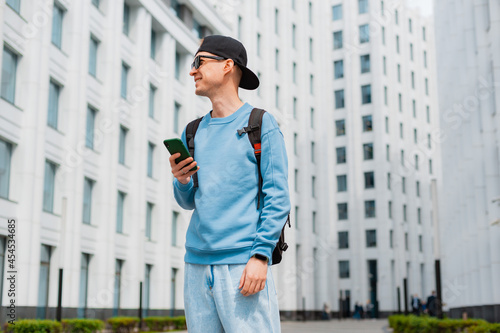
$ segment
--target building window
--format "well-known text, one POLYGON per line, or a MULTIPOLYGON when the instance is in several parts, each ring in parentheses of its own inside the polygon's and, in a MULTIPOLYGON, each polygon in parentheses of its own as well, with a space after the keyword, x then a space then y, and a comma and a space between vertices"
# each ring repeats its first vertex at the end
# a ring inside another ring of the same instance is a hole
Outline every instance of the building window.
POLYGON ((425 50, 423 53, 424 67, 427 68, 427 53, 425 50))
POLYGON ((308 8, 308 20, 310 25, 312 25, 313 21, 312 23, 312 14, 313 10, 312 6, 313 6, 311 1, 309 1, 308 8))
POLYGON ((399 19, 398 10, 395 10, 395 22, 397 26, 399 23, 399 19))
POLYGON ((368 0, 358 0, 358 2, 359 14, 368 13, 368 0))
POLYGON ((174 211, 172 213, 172 228, 171 233, 172 231, 171 240, 172 246, 177 246, 177 228, 179 213, 174 211))
POLYGON ((383 74, 386 75, 387 75, 387 69, 386 62, 386 58, 387 57, 383 56, 383 74))
POLYGON ((388 90, 387 86, 384 86, 384 103, 387 107, 388 105, 388 90))
POLYGON ((374 179, 374 172, 365 172, 364 175, 365 185, 365 189, 375 188, 374 179))
POLYGON ((364 55, 360 56, 361 69, 361 73, 366 73, 370 72, 370 55, 368 54, 369 55, 364 55))
POLYGON ((309 60, 312 61, 313 61, 313 39, 311 38, 309 38, 309 60))
POLYGON ((63 18, 64 14, 64 10, 55 3, 54 4, 53 8, 52 29, 52 33, 51 38, 52 44, 56 46, 57 48, 61 49, 62 38, 63 18))
POLYGON ((411 81, 412 89, 415 89, 415 74, 412 70, 411 75, 411 81))
POLYGON ((334 77, 335 79, 339 79, 344 77, 344 71, 343 60, 339 60, 334 62, 334 77))
POLYGON ((173 316, 173 310, 175 309, 176 303, 176 292, 177 286, 176 288, 177 283, 176 282, 176 278, 178 270, 177 268, 172 268, 171 275, 171 308, 172 310, 170 316, 173 316))
POLYGON ((174 105, 174 114, 173 125, 173 129, 174 133, 180 134, 179 129, 180 114, 181 110, 181 106, 179 103, 175 102, 174 105))
POLYGON ((146 218, 145 233, 145 237, 149 240, 151 240, 152 234, 152 221, 153 209, 154 205, 152 203, 148 202, 147 201, 146 212, 146 218))
POLYGON ((295 84, 297 82, 296 79, 296 73, 297 65, 294 61, 293 63, 292 68, 292 75, 293 83, 295 84))
POLYGON ((295 206, 295 228, 298 229, 299 227, 299 207, 297 206, 295 206))
POLYGON ((388 204, 388 215, 391 220, 392 218, 392 201, 389 201, 388 204))
POLYGON ((412 101, 413 117, 416 118, 416 102, 417 101, 413 100, 412 101))
POLYGON ((130 6, 125 3, 124 2, 123 15, 123 30, 122 28, 123 34, 125 34, 127 36, 129 35, 130 21, 130 6))
MULTIPOLYGON (((151 30, 151 34, 150 49, 150 56, 153 61, 156 57, 156 43, 157 39, 156 32, 155 30, 151 30)), ((195 20, 193 23, 196 23, 197 26, 199 26, 195 20)), ((201 36, 198 37, 201 38, 201 36)))
POLYGON ((422 235, 419 235, 418 238, 419 248, 419 252, 423 252, 423 244, 422 235))
POLYGON ((418 141, 417 129, 414 129, 414 143, 416 144, 418 141))
POLYGON ((422 32, 423 40, 426 41, 426 28, 424 27, 422 27, 422 32))
POLYGON ((343 15, 342 14, 342 4, 340 4, 332 7, 333 19, 333 21, 340 20, 341 20, 343 15))
POLYGON ((402 193, 405 194, 406 192, 406 177, 402 177, 402 193))
MULTIPOLYGON (((9 198, 10 178, 11 165, 12 151, 12 144, 1 139, 0 140, 0 197, 7 199, 9 198)), ((0 269, 2 268, 0 265, 0 269)))
POLYGON ((55 187, 56 165, 48 160, 46 160, 45 163, 44 189, 43 196, 43 210, 46 212, 53 213, 54 197, 55 191, 55 187))
POLYGON ((432 174, 433 170, 432 169, 432 161, 433 160, 429 159, 429 174, 432 174))
POLYGON ((123 260, 117 259, 115 260, 115 264, 114 285, 113 310, 112 312, 113 316, 118 316, 119 311, 120 307, 121 291, 121 278, 122 272, 123 260))
POLYGON ((391 187, 391 173, 387 173, 387 187, 390 191, 391 187))
POLYGON ((48 115, 47 122, 48 126, 53 127, 51 128, 57 129, 58 121, 58 111, 60 94, 61 86, 55 83, 54 81, 50 80, 49 87, 49 94, 48 115))
POLYGON ((16 103, 15 102, 15 92, 17 67, 18 59, 18 55, 16 54, 5 46, 4 46, 3 50, 2 61, 2 70, 1 93, 1 97, 12 104, 16 103))
POLYGON ((341 279, 350 277, 349 262, 350 261, 339 261, 339 278, 341 279))
POLYGON ((390 161, 390 146, 388 143, 386 146, 386 160, 389 161, 390 161))
POLYGON ((310 94, 313 95, 314 93, 314 75, 312 74, 310 74, 310 94))
POLYGON ((259 19, 260 17, 260 0, 256 0, 256 15, 259 19))
POLYGON ((360 44, 369 42, 369 26, 368 24, 364 24, 364 25, 359 26, 359 32, 360 40, 359 38, 360 44))
POLYGON ((117 207, 116 228, 116 232, 119 233, 123 233, 124 206, 126 194, 120 191, 118 191, 117 200, 117 207))
POLYGON ((401 150, 401 165, 404 166, 404 150, 401 150))
POLYGON ((421 208, 417 208, 417 218, 418 224, 421 224, 422 223, 421 218, 421 208))
POLYGON ((314 127, 314 108, 311 108, 310 111, 310 123, 312 130, 314 127))
POLYGON ((121 73, 121 97, 125 99, 127 99, 127 92, 128 76, 129 70, 130 68, 126 63, 122 62, 121 73))
POLYGON ((151 277, 152 265, 146 263, 145 268, 144 289, 143 310, 143 317, 147 317, 148 315, 149 310, 150 306, 150 295, 151 277))
POLYGON ((92 4, 97 8, 99 8, 100 4, 100 0, 92 0, 92 4))
POLYGON ((89 74, 93 76, 94 77, 96 77, 97 65, 97 54, 99 42, 95 37, 91 35, 90 39, 89 48, 89 74))
POLYGON ((87 110, 86 129, 86 147, 93 149, 94 147, 94 136, 95 120, 97 112, 96 110, 89 106, 87 106, 87 110))
POLYGON ((393 230, 390 230, 389 233, 389 244, 390 248, 393 248, 393 230))
POLYGON ((401 67, 399 63, 397 66, 397 78, 399 83, 401 83, 401 67))
POLYGON ((407 219, 407 207, 405 203, 403 206, 403 219, 406 223, 407 219))
POLYGON ((377 246, 376 234, 376 230, 366 230, 366 247, 368 248, 377 246))
POLYGON ((294 174, 294 178, 295 192, 298 192, 298 169, 295 169, 294 174))
POLYGON ((400 51, 399 37, 397 34, 396 36, 396 51, 399 55, 400 51))
POLYGON ((339 90, 335 91, 335 108, 337 109, 344 108, 344 90, 339 90))
POLYGON ((336 147, 337 163, 337 164, 341 164, 346 163, 346 148, 344 147, 338 147, 337 149, 336 147))
POLYGON ((410 17, 409 22, 409 32, 412 33, 412 21, 410 17))
POLYGON ((83 213, 82 222, 85 224, 91 224, 92 208, 92 195, 93 187, 95 182, 89 178, 85 177, 84 180, 83 202, 83 213))
POLYGON ((81 256, 80 274, 79 293, 79 297, 77 314, 78 318, 84 318, 87 307, 88 278, 89 270, 90 255, 86 253, 82 253, 81 256))
POLYGON ((311 142, 311 163, 314 163, 315 161, 315 153, 314 155, 315 147, 315 143, 313 142, 311 142))
POLYGON ((338 220, 347 220, 348 218, 348 204, 346 203, 339 203, 337 204, 338 212, 338 220))
POLYGON ((338 243, 339 249, 345 249, 349 248, 348 233, 348 231, 341 231, 343 232, 338 232, 338 243))
POLYGON ((147 167, 147 176, 151 178, 153 177, 153 169, 154 157, 154 153, 155 145, 150 142, 148 144, 147 167))
POLYGON ((432 142, 431 138, 431 134, 427 134, 428 148, 431 149, 431 140, 432 142))
POLYGON ((19 14, 20 12, 20 0, 6 0, 6 4, 19 14))
POLYGON ((413 45, 414 44, 410 43, 410 60, 412 61, 414 60, 413 51, 413 45))
POLYGON ((402 112, 403 110, 402 99, 402 95, 400 92, 398 95, 398 104, 399 112, 402 112))
POLYGON ((371 115, 367 115, 362 117, 363 127, 363 132, 371 132, 373 128, 372 127, 372 117, 371 115))
MULTIPOLYGON (((261 34, 257 33, 257 56, 261 57, 261 34)), ((293 43, 293 40, 292 41, 293 43)))
POLYGON ((155 96, 157 88, 154 86, 150 84, 149 95, 149 116, 150 118, 154 118, 155 110, 155 96))
POLYGON ((121 126, 120 125, 119 144, 119 163, 123 165, 125 165, 126 151, 126 138, 128 130, 125 127, 121 126))
POLYGON ((347 191, 347 175, 338 175, 337 178, 337 192, 343 192, 347 191))
POLYGON ((429 94, 428 80, 426 77, 425 79, 425 92, 428 97, 429 94))
POLYGON ((389 133, 389 119, 386 115, 385 120, 385 129, 386 133, 389 133))
POLYGON ((178 52, 176 52, 175 55, 175 69, 174 73, 175 79, 179 81, 180 79, 181 67, 182 57, 180 53, 178 52))
POLYGON ((296 133, 294 133, 293 147, 294 149, 294 155, 297 155, 298 149, 297 150, 298 140, 298 134, 296 133))
POLYGON ((41 245, 40 264, 39 278, 38 283, 39 283, 38 294, 38 298, 36 314, 36 319, 46 319, 46 313, 48 305, 49 286, 50 268, 51 247, 47 245, 41 245))
POLYGON ((400 138, 403 139, 404 137, 403 129, 403 125, 401 122, 399 128, 400 126, 400 138))
POLYGON ((345 120, 343 119, 336 121, 336 136, 341 136, 345 135, 345 120))
POLYGON ((406 233, 404 234, 405 246, 405 250, 408 251, 409 249, 408 233, 406 233))
POLYGON ((367 104, 371 103, 371 85, 365 85, 361 87, 362 93, 362 104, 367 104))
POLYGON ((365 143, 367 144, 363 144, 364 160, 372 160, 373 158, 373 143, 365 143))
POLYGON ((314 176, 312 176, 311 181, 311 189, 312 197, 315 198, 315 183, 316 177, 314 176))
POLYGON ((280 105, 279 101, 279 97, 280 89, 278 85, 276 85, 275 88, 275 107, 279 109, 280 105))
POLYGON ((430 123, 430 107, 428 106, 426 106, 426 119, 427 123, 430 123))
POLYGON ((367 200, 369 201, 365 201, 365 218, 372 218, 376 217, 376 212, 375 201, 373 200, 367 200))
POLYGON ((416 181, 416 196, 419 197, 420 197, 420 182, 418 181, 416 181))
POLYGON ((275 27, 275 34, 279 35, 279 10, 277 9, 275 9, 275 21, 274 19, 275 27))
POLYGON ((277 49, 275 49, 275 70, 279 72, 279 50, 277 49))
POLYGON ((337 31, 333 33, 334 43, 334 50, 337 49, 341 49, 343 46, 343 40, 342 31, 337 31))

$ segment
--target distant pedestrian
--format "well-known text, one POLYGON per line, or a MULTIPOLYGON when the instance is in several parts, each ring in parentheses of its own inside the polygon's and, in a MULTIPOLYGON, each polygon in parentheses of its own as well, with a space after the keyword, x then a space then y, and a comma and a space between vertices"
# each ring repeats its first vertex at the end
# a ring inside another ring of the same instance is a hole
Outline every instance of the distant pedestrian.
POLYGON ((362 306, 360 306, 358 302, 356 302, 354 308, 354 313, 353 318, 358 320, 362 318, 361 311, 362 313, 362 306))
POLYGON ((434 291, 432 291, 431 295, 427 298, 426 309, 427 307, 427 312, 430 316, 435 317, 436 315, 436 304, 437 299, 436 296, 436 292, 434 291))
POLYGON ((365 310, 366 314, 366 318, 374 318, 373 311, 374 306, 373 305, 370 300, 367 300, 366 303, 365 310))
POLYGON ((330 320, 330 309, 327 303, 324 303, 323 311, 322 315, 322 319, 325 320, 330 320))
POLYGON ((418 297, 418 294, 414 294, 411 300, 412 313, 415 315, 420 315, 421 309, 421 301, 418 297))

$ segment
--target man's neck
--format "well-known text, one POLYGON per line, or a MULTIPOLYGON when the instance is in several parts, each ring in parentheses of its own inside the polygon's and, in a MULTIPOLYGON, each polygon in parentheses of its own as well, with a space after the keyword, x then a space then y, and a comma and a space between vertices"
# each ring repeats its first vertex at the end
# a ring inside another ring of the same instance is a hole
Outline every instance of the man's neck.
POLYGON ((211 118, 223 118, 229 116, 238 110, 244 104, 237 95, 233 95, 229 98, 219 95, 220 96, 211 98, 212 106, 212 113, 211 118))

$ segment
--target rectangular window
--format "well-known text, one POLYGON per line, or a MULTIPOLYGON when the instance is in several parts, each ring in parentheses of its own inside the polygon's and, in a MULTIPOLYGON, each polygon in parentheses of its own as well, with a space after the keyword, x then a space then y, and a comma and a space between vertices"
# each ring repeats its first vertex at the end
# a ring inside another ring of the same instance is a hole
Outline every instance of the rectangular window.
POLYGON ((293 97, 293 118, 296 119, 297 119, 297 98, 295 97, 293 97))
POLYGON ((316 233, 316 212, 312 212, 312 227, 313 233, 316 233))
POLYGON ((424 67, 427 68, 427 53, 425 50, 423 53, 424 67))
POLYGON ((365 172, 364 175, 365 185, 365 189, 370 189, 375 187, 374 180, 374 172, 365 172))
MULTIPOLYGON (((156 32, 155 30, 151 30, 151 34, 150 49, 150 56, 153 61, 156 57, 156 40, 157 40, 156 36, 156 32)), ((196 22, 195 20, 194 23, 196 22)))
POLYGON ((341 164, 346 163, 346 148, 344 147, 338 147, 337 149, 336 147, 337 164, 341 164))
POLYGON ((383 56, 383 74, 386 75, 387 75, 387 69, 386 62, 386 58, 387 57, 383 56))
POLYGON ((416 101, 414 100, 412 100, 412 107, 413 113, 413 117, 416 118, 416 101))
POLYGON ((122 126, 120 126, 119 143, 119 162, 120 164, 125 165, 126 149, 126 137, 128 130, 122 126))
POLYGON ((418 181, 416 181, 416 196, 419 197, 420 197, 420 182, 418 181))
POLYGON ((404 234, 405 246, 405 250, 408 251, 409 249, 408 233, 406 233, 404 234))
POLYGON ((90 39, 89 48, 89 74, 93 76, 94 77, 96 77, 97 65, 97 55, 99 42, 95 37, 91 35, 90 39))
POLYGON ((373 143, 365 143, 367 144, 363 144, 364 160, 372 160, 373 158, 373 143))
POLYGON ((310 125, 313 130, 314 127, 314 108, 311 108, 310 111, 310 125))
POLYGON ((58 113, 60 93, 61 87, 57 84, 54 81, 50 80, 49 87, 49 97, 48 112, 47 125, 57 130, 58 122, 58 113))
POLYGON ((94 183, 94 181, 86 177, 84 179, 83 204, 83 213, 82 222, 85 224, 91 224, 92 202, 92 194, 94 183))
POLYGON ((171 275, 171 292, 170 290, 171 296, 171 302, 170 300, 171 305, 171 309, 175 309, 176 301, 176 292, 177 286, 176 288, 177 283, 176 282, 176 278, 178 270, 177 268, 172 268, 171 275))
POLYGON ((412 21, 410 17, 409 22, 409 32, 412 33, 412 21))
POLYGON ((423 244, 422 235, 419 235, 418 238, 419 248, 419 252, 423 252, 423 244))
POLYGON ((400 51, 400 47, 399 40, 400 40, 398 34, 396 37, 396 51, 399 55, 400 51))
POLYGON ((97 8, 99 8, 100 4, 100 0, 92 0, 92 4, 97 8))
POLYGON ((389 119, 386 115, 385 120, 385 129, 386 133, 389 133, 389 119))
POLYGON ((94 147, 94 136, 95 122, 97 111, 91 107, 87 105, 87 109, 86 130, 86 147, 93 149, 94 147))
POLYGON ((334 45, 334 50, 337 49, 341 49, 343 46, 343 38, 342 31, 337 31, 333 33, 334 45))
POLYGON ((376 213, 375 202, 374 200, 367 200, 369 201, 365 201, 365 218, 372 218, 376 217, 376 213))
POLYGON ((362 104, 367 104, 371 103, 371 85, 365 85, 361 87, 362 93, 362 104))
POLYGON ((279 98, 280 89, 278 85, 276 85, 275 88, 275 107, 278 108, 280 107, 279 98))
POLYGON ((382 27, 382 44, 384 45, 386 44, 385 37, 385 27, 382 27))
POLYGON ((358 2, 359 14, 368 13, 368 0, 358 0, 358 2))
POLYGON ((295 192, 298 192, 298 169, 295 169, 294 174, 294 178, 295 192))
POLYGON ((338 175, 337 178, 337 192, 343 192, 347 191, 347 175, 338 175))
POLYGON ((418 224, 421 224, 422 223, 421 218, 421 208, 417 208, 417 218, 418 224))
POLYGON ((425 92, 427 96, 429 95, 429 91, 428 80, 429 79, 425 78, 425 92))
POLYGON ((181 54, 178 52, 176 52, 175 55, 175 70, 174 75, 176 80, 180 80, 181 67, 182 58, 181 54))
POLYGON ((388 90, 387 86, 384 86, 384 103, 387 107, 388 105, 388 90))
POLYGON ((363 128, 363 132, 370 132, 373 130, 372 123, 372 117, 371 115, 367 115, 362 117, 363 128))
POLYGON ((391 173, 387 173, 387 187, 390 191, 391 187, 391 173))
POLYGON ((399 128, 400 126, 400 138, 403 139, 404 137, 403 129, 403 125, 401 122, 399 128))
POLYGON ((389 161, 390 161, 390 146, 388 143, 386 146, 386 160, 389 161))
POLYGON ((359 26, 359 34, 360 38, 359 40, 360 44, 369 42, 369 26, 368 24, 364 24, 364 25, 359 26))
POLYGON ((350 261, 339 261, 339 278, 341 279, 350 277, 349 262, 350 261))
POLYGON ((277 49, 275 49, 275 70, 279 72, 279 50, 277 49))
POLYGON ((15 102, 15 92, 17 71, 18 55, 13 52, 4 45, 2 59, 1 93, 1 97, 12 104, 16 103, 15 102))
POLYGON ((64 14, 64 10, 55 3, 54 4, 53 8, 52 27, 52 31, 51 38, 52 44, 61 49, 62 37, 63 18, 64 14))
POLYGON ((260 0, 256 0, 256 16, 260 18, 260 0))
POLYGON ((406 192, 406 177, 402 177, 402 193, 405 194, 406 192))
POLYGON ((338 109, 344 108, 344 90, 339 90, 335 91, 335 108, 338 109))
POLYGON ((275 21, 274 19, 275 27, 275 34, 279 35, 279 10, 277 9, 275 9, 275 21))
POLYGON ((20 0, 6 0, 6 4, 19 14, 20 12, 20 0))
POLYGON ((401 150, 401 165, 404 166, 404 150, 401 150))
POLYGON ((401 83, 401 67, 399 63, 397 66, 397 78, 399 83, 401 83))
POLYGON ((180 134, 179 127, 180 116, 181 110, 181 106, 179 103, 175 102, 174 105, 174 112, 173 127, 174 133, 180 134))
POLYGON ((417 129, 414 129, 414 143, 416 144, 418 141, 417 129))
POLYGON ((294 139, 293 144, 294 144, 293 146, 294 150, 294 154, 297 155, 298 149, 297 150, 298 140, 298 134, 296 133, 294 133, 294 139))
POLYGON ((315 147, 315 143, 313 142, 311 142, 311 162, 314 163, 315 161, 315 153, 314 155, 315 147))
POLYGON ((311 38, 309 38, 309 60, 312 61, 313 61, 313 39, 311 38))
POLYGON ((411 81, 412 89, 415 89, 415 74, 412 70, 411 75, 411 81))
POLYGON ((410 60, 412 61, 414 60, 413 51, 413 45, 414 44, 410 43, 410 60))
POLYGON ((152 203, 148 202, 147 201, 146 210, 146 218, 145 233, 145 237, 149 240, 151 240, 152 234, 152 221, 153 209, 154 205, 152 203))
POLYGON ((298 229, 299 227, 299 207, 297 206, 295 206, 295 228, 298 229))
POLYGON ((151 178, 153 177, 153 169, 154 157, 154 153, 155 145, 149 141, 148 146, 147 165, 147 176, 151 178))
POLYGON ((41 244, 39 280, 38 297, 36 316, 37 319, 45 319, 48 305, 49 288, 50 272, 50 267, 51 247, 47 245, 41 244))
POLYGON ((128 78, 129 66, 123 62, 122 61, 121 72, 121 97, 125 99, 127 99, 127 90, 128 78))
POLYGON ((296 80, 297 75, 296 74, 297 69, 297 65, 294 61, 293 63, 292 68, 292 77, 293 83, 294 83, 298 82, 296 80))
POLYGON ((129 35, 130 21, 130 6, 125 3, 124 2, 123 15, 123 30, 122 28, 123 34, 125 34, 127 36, 129 35))
POLYGON ((432 169, 432 161, 433 160, 429 159, 429 174, 432 174, 433 170, 432 169))
POLYGON ((315 198, 315 183, 316 177, 314 176, 312 176, 311 181, 311 189, 312 197, 315 198))
MULTIPOLYGON (((12 153, 12 144, 1 139, 0 140, 0 197, 7 199, 9 198, 10 178, 11 165, 12 153)), ((4 266, 0 266, 0 268, 4 266)))
POLYGON ((426 28, 424 27, 422 27, 422 33, 423 39, 425 42, 426 38, 426 28))
POLYGON ((345 135, 345 120, 343 119, 336 121, 336 136, 341 136, 345 135))
POLYGON ((261 34, 257 33, 257 46, 256 48, 257 56, 259 56, 260 58, 261 54, 261 34))
POLYGON ((154 118, 155 112, 155 97, 157 88, 154 86, 150 84, 149 95, 149 116, 150 118, 154 118))
POLYGON ((398 10, 395 10, 395 22, 397 26, 399 23, 399 19, 398 10))
POLYGON ((121 278, 122 272, 123 260, 117 259, 115 261, 114 286, 113 299, 113 310, 112 312, 113 316, 118 316, 119 311, 120 307, 121 291, 121 278))
POLYGON ((77 315, 80 318, 84 318, 87 307, 88 279, 89 269, 90 255, 86 253, 82 253, 81 256, 80 274, 79 293, 79 297, 77 315))
POLYGON ((368 54, 369 55, 364 55, 360 56, 361 72, 362 73, 366 73, 370 72, 370 55, 368 54))
POLYGON ((179 213, 174 211, 172 213, 172 228, 171 233, 172 231, 171 240, 172 246, 177 246, 177 233, 178 221, 179 213))
POLYGON ((338 220, 347 220, 348 218, 348 204, 346 203, 339 203, 337 204, 338 212, 338 220))
POLYGON ((333 11, 332 17, 333 15, 333 21, 340 20, 341 20, 343 16, 342 13, 342 4, 338 4, 340 5, 334 5, 332 8, 332 13, 333 11))
POLYGON ((428 144, 428 148, 431 149, 431 140, 432 142, 431 138, 431 134, 428 134, 427 137, 428 144))
POLYGON ((314 93, 314 75, 312 74, 310 74, 310 94, 313 95, 314 93))
POLYGON ((428 106, 426 106, 426 117, 427 123, 430 123, 430 107, 428 106))
POLYGON ((402 112, 403 110, 402 99, 402 95, 400 92, 398 95, 398 104, 399 112, 402 112))
POLYGON ((150 305, 150 299, 151 273, 153 265, 147 264, 146 263, 145 268, 144 286, 143 311, 143 318, 148 316, 150 305))
POLYGON ((312 25, 313 21, 312 23, 312 13, 313 11, 312 6, 313 6, 311 1, 309 1, 308 8, 308 20, 310 25, 312 25))
POLYGON ((392 201, 389 201, 388 204, 388 215, 391 220, 392 218, 392 201))
POLYGON ((116 226, 116 232, 119 233, 123 233, 124 206, 126 194, 120 191, 118 191, 117 200, 117 205, 116 226))
POLYGON ((45 164, 44 189, 43 196, 43 210, 50 213, 53 213, 54 198, 55 188, 56 164, 53 163, 46 159, 45 164))
POLYGON ((376 230, 366 230, 366 247, 368 248, 377 246, 376 234, 376 230))
POLYGON ((341 231, 343 232, 338 232, 338 243, 339 249, 345 249, 349 248, 348 233, 348 231, 341 231))
POLYGON ((390 248, 393 248, 393 230, 390 230, 389 233, 389 244, 390 248))
POLYGON ((407 219, 407 207, 405 203, 403 206, 403 219, 406 223, 407 219))

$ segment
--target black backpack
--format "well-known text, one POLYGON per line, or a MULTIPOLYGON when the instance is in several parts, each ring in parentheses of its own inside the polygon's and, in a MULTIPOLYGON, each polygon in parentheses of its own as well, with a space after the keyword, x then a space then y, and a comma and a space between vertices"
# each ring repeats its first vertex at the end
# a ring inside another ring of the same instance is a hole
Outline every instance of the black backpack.
MULTIPOLYGON (((240 136, 247 132, 251 145, 254 149, 254 151, 257 162, 259 176, 258 209, 260 205, 260 198, 263 181, 261 173, 260 163, 261 157, 261 131, 262 119, 266 110, 254 108, 251 113, 249 119, 248 126, 237 131, 240 136)), ((285 240, 284 232, 287 222, 289 227, 291 227, 290 220, 290 215, 288 215, 287 220, 284 225, 279 239, 272 254, 272 265, 280 263, 282 259, 282 253, 287 250, 288 246, 285 240)), ((195 150, 194 140, 196 132, 200 123, 203 118, 201 117, 189 123, 186 128, 186 139, 188 146, 189 153, 194 157, 194 148, 195 150)), ((198 187, 198 181, 197 172, 193 176, 194 188, 198 187)))

